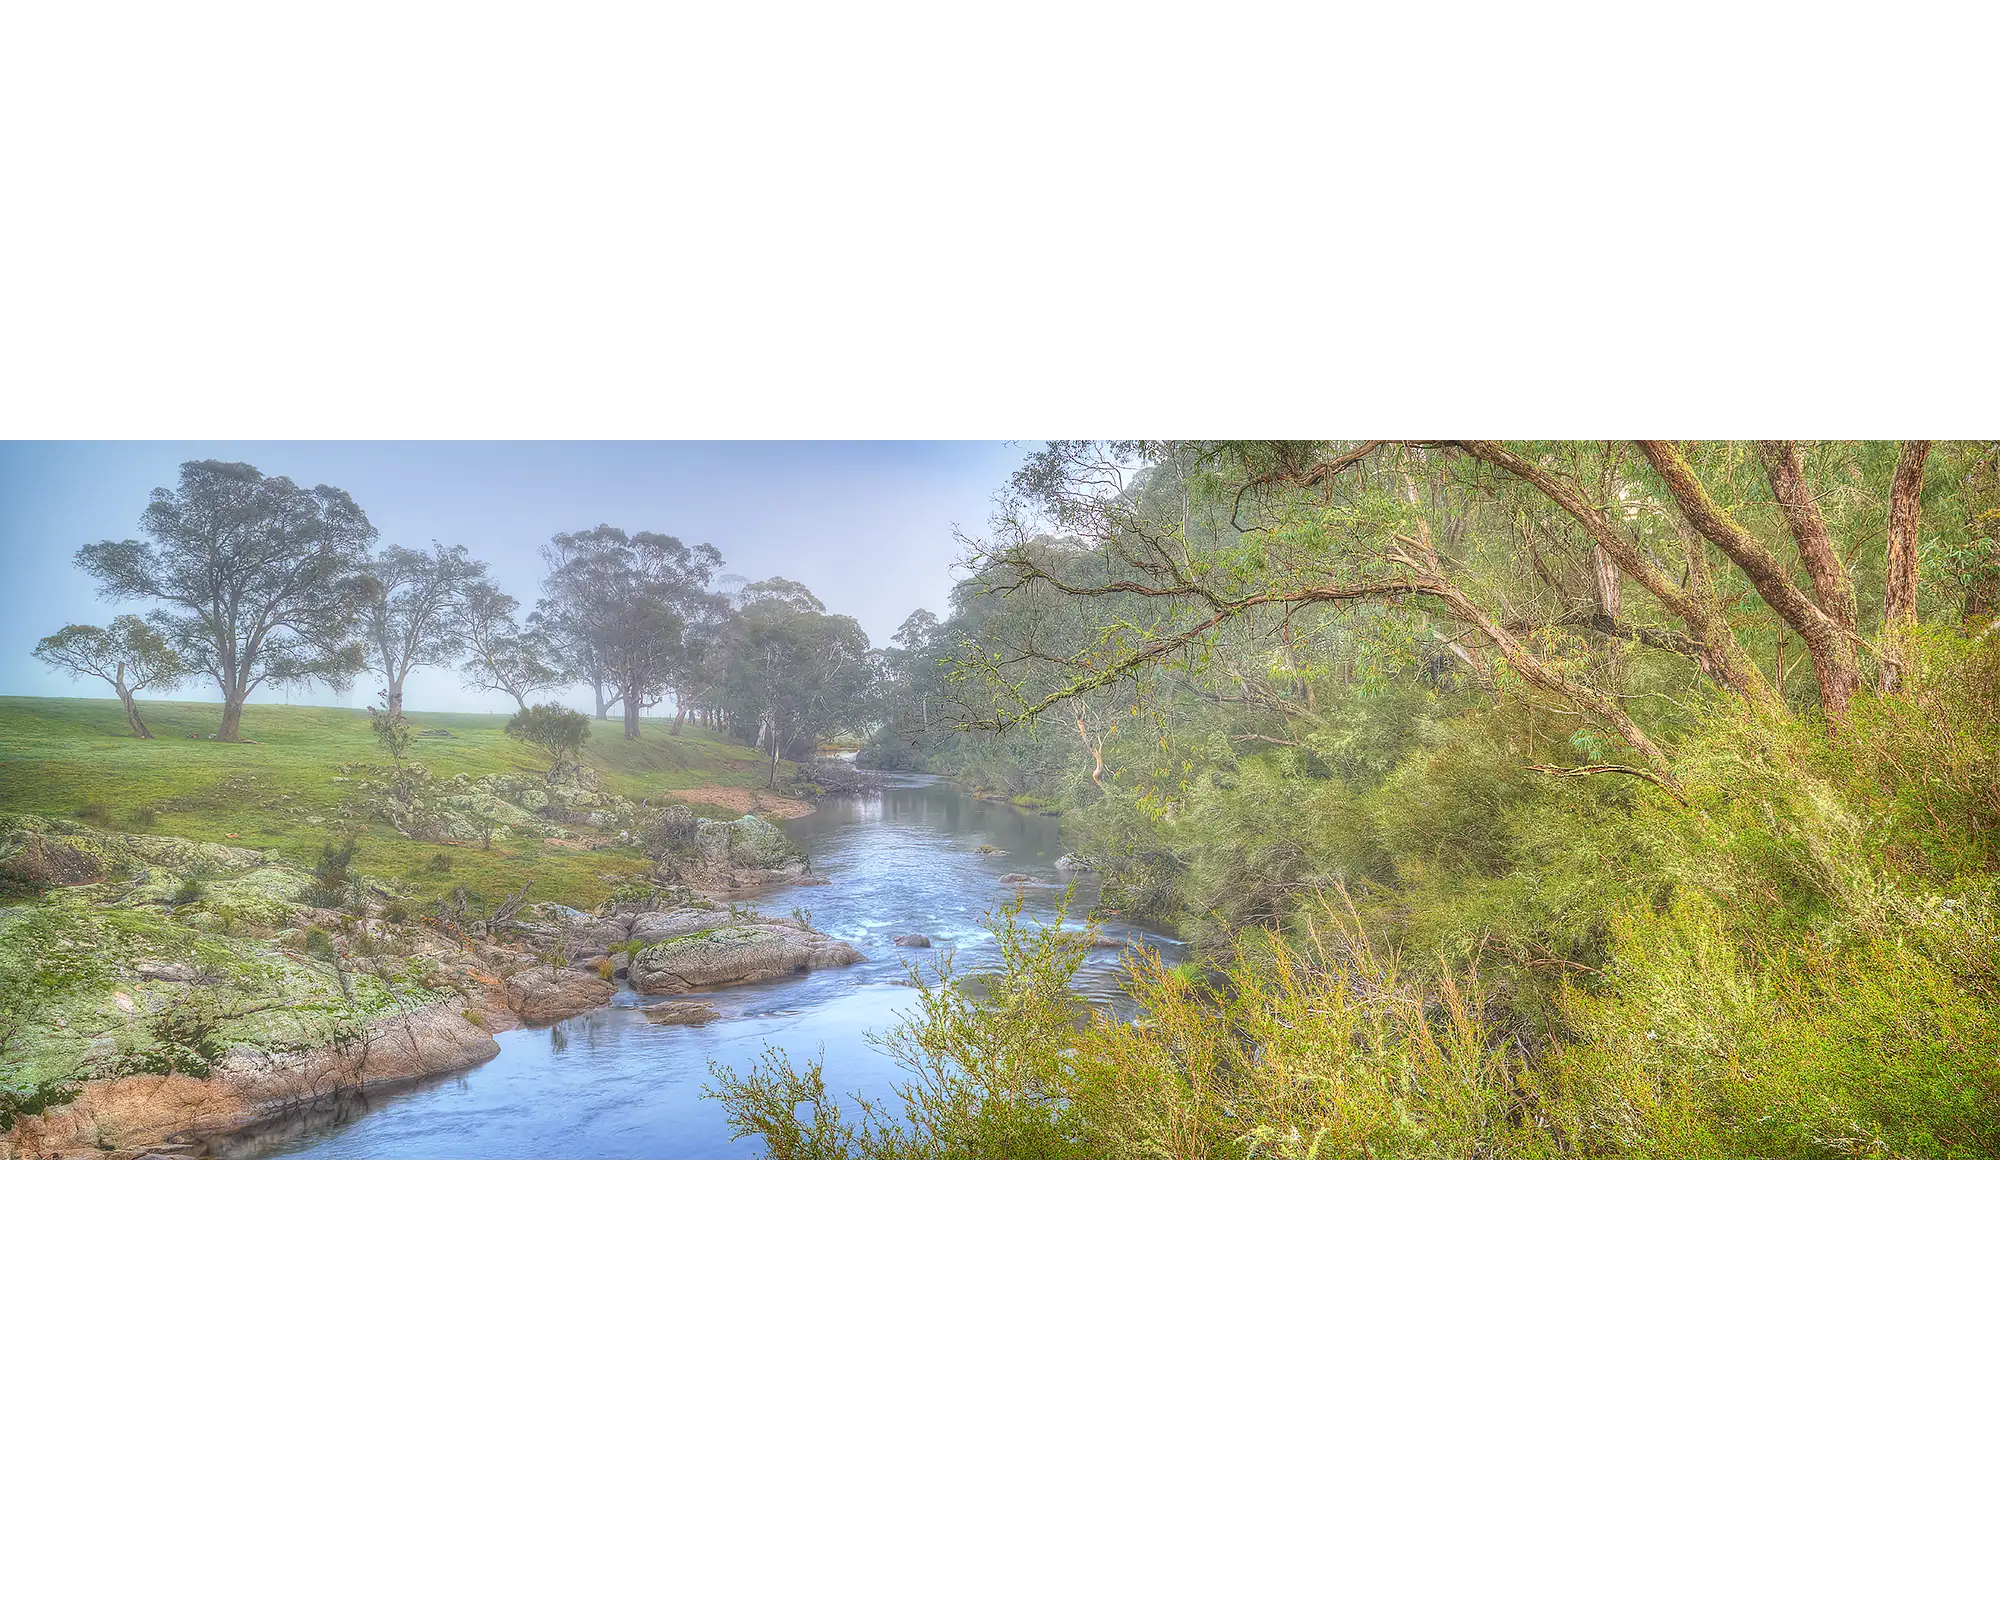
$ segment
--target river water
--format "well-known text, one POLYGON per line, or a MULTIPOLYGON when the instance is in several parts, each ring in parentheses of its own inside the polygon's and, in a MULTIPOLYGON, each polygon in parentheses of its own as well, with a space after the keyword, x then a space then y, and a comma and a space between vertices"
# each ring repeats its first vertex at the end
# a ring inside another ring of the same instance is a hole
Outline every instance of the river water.
MULTIPOLYGON (((217 1155, 300 1158, 705 1158, 758 1156, 761 1140, 732 1140, 720 1106, 699 1096, 711 1060, 746 1069, 770 1046, 783 1047, 796 1065, 823 1055, 826 1081, 837 1094, 891 1098, 900 1069, 867 1036, 888 1030, 915 1003, 906 962, 925 968, 948 949, 960 976, 994 964, 994 940, 980 919, 1020 892, 1027 914, 1046 921, 1069 886, 1073 921, 1095 905, 1095 879, 1057 871, 1056 822, 975 798, 941 779, 890 777, 879 794, 823 801, 814 815, 783 824, 830 883, 771 891, 751 902, 769 915, 803 908, 817 927, 853 944, 866 959, 859 965, 704 993, 723 1015, 702 1027, 652 1022, 628 990, 598 1010, 556 1025, 502 1033, 499 1057, 475 1069, 349 1100, 238 1136, 215 1150, 217 1155), (891 942, 905 932, 926 934, 935 948, 911 951, 891 942), (1007 873, 1027 873, 1026 887, 1001 883, 1007 873)), ((1117 1003, 1122 969, 1117 950, 1093 950, 1078 975, 1077 990, 1095 1001, 1117 1003)), ((1103 924, 1116 937, 1156 945, 1165 960, 1181 959, 1176 941, 1114 921, 1103 924)))

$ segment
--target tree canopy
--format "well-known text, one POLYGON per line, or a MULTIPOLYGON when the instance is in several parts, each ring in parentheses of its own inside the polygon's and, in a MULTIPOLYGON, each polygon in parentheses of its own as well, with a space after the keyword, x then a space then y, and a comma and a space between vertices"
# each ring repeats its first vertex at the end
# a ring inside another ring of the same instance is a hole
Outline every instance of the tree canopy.
POLYGON ((164 634, 134 614, 117 616, 108 627, 72 623, 38 642, 32 653, 38 659, 78 677, 97 677, 115 689, 134 735, 151 739, 134 697, 143 690, 165 691, 177 687, 189 673, 188 664, 173 648, 164 634))
POLYGON ((75 558, 108 599, 154 599, 162 604, 147 616, 194 673, 214 679, 224 699, 217 739, 237 740, 244 701, 263 683, 348 685, 362 665, 363 651, 353 638, 353 621, 368 589, 364 561, 377 533, 346 492, 323 485, 309 490, 241 463, 198 461, 184 464, 176 489, 156 489, 139 525, 143 538, 87 544, 75 558))

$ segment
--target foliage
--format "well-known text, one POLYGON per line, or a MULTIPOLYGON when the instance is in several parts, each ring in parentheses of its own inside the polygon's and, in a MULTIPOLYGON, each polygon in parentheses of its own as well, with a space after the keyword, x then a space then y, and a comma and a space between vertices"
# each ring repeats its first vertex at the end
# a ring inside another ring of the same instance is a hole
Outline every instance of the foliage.
POLYGON ((590 737, 590 719, 582 713, 553 703, 544 703, 518 712, 506 722, 505 732, 508 737, 534 746, 544 753, 553 772, 575 759, 590 737))
POLYGON ((148 620, 163 633, 188 670, 214 679, 225 699, 218 739, 236 740, 243 702, 261 683, 346 685, 361 665, 361 649, 350 636, 367 584, 362 565, 376 532, 346 492, 333 488, 303 489, 283 477, 267 478, 248 465, 206 461, 183 464, 177 489, 156 489, 140 524, 146 538, 86 545, 76 559, 108 598, 141 598, 161 602, 148 620))
POLYGON ((826 614, 823 605, 803 585, 776 578, 747 587, 731 633, 722 700, 737 727, 770 754, 766 783, 775 783, 780 758, 809 759, 817 742, 865 714, 874 678, 865 634, 853 618, 826 614))
POLYGON ((485 565, 471 559, 463 546, 446 547, 439 542, 428 553, 394 545, 386 547, 367 563, 359 615, 368 667, 383 679, 385 706, 390 716, 401 719, 406 678, 417 665, 453 665, 467 647, 464 600, 471 586, 484 580, 485 565))
POLYGON ((189 673, 189 665, 173 648, 164 634, 134 614, 117 616, 108 628, 74 623, 39 641, 32 652, 37 659, 69 673, 73 678, 96 677, 113 688, 125 710, 134 736, 152 738, 138 709, 135 696, 142 691, 167 692, 177 687, 189 673))
POLYGON ((673 536, 601 526, 582 532, 558 534, 544 551, 548 572, 533 623, 571 679, 591 684, 601 716, 613 704, 623 705, 625 738, 639 739, 642 712, 691 675, 691 628, 711 603, 706 584, 721 565, 721 554, 710 544, 687 545, 673 536))
POLYGON ((358 841, 350 837, 338 844, 329 842, 323 846, 312 872, 312 882, 304 897, 307 904, 326 909, 338 908, 347 904, 357 888, 352 868, 358 841))
MULTIPOLYGON (((777 1154, 1000 1154, 1032 1143, 994 1130, 1024 1104, 1051 1152, 1096 1155, 1980 1156, 2000 1150, 2000 640, 1985 623, 2000 456, 1993 445, 1473 443, 1451 446, 1056 444, 1028 462, 944 620, 925 618, 880 659, 884 728, 864 759, 936 766, 984 789, 1059 803, 1065 843, 1104 869, 1105 904, 1194 938, 1202 962, 1170 972, 1141 957, 1130 976, 1140 1024, 1020 1031, 1007 1008, 927 994, 901 1051, 925 1109, 833 1105, 818 1074, 771 1059, 718 1083, 740 1126, 777 1154), (922 685, 943 686, 952 727, 926 732, 922 685), (1853 623, 1799 647, 1815 608, 1853 623)), ((994 992, 1010 995, 1061 973, 1015 943, 994 992)))
POLYGON ((563 681, 551 642, 533 630, 520 626, 515 599, 482 578, 465 583, 459 594, 453 622, 463 644, 462 679, 469 689, 508 694, 520 710, 527 710, 529 696, 563 681))

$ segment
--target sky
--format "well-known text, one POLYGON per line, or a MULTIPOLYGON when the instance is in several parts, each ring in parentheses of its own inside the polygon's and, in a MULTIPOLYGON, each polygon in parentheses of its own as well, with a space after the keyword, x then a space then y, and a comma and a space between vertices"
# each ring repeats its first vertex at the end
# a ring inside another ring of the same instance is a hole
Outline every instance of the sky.
MULTIPOLYGON (((105 685, 52 672, 29 655, 37 640, 71 622, 101 623, 146 603, 102 601, 72 559, 83 543, 134 537, 153 488, 174 486, 181 462, 202 458, 247 462, 266 474, 347 489, 377 528, 381 545, 463 544, 525 608, 538 595, 541 545, 554 534, 606 524, 717 545, 728 573, 753 581, 781 574, 807 584, 832 611, 855 616, 878 646, 919 606, 944 614, 957 552, 952 529, 983 532, 996 493, 1031 446, 994 443, 616 443, 0 442, 0 695, 110 694, 105 685)), ((411 710, 512 710, 506 697, 468 693, 450 669, 418 669, 405 691, 411 710)), ((294 703, 366 705, 378 680, 363 678, 345 696, 323 688, 291 692, 294 703)), ((191 681, 174 699, 217 699, 191 681)), ((587 691, 572 691, 569 703, 588 708, 587 691)), ((259 690, 258 700, 285 699, 281 692, 259 690)))

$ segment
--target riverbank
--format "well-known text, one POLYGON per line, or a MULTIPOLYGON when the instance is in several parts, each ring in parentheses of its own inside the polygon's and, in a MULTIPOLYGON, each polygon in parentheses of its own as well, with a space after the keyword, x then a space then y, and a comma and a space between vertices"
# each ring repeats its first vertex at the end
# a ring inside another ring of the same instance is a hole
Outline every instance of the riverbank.
POLYGON ((28 902, 0 912, 0 1156, 72 1158, 186 1153, 206 1140, 341 1095, 463 1069, 493 1058, 497 1033, 569 1019, 607 1003, 627 975, 641 991, 668 996, 859 957, 794 919, 764 917, 709 897, 812 881, 804 856, 772 824, 748 815, 731 822, 686 818, 677 848, 664 850, 651 881, 586 911, 554 901, 527 901, 525 883, 500 905, 470 909, 467 897, 415 905, 398 884, 362 877, 334 852, 314 872, 275 853, 166 836, 112 834, 71 819, 17 814, 0 820, 0 877, 28 902))
MULTIPOLYGON (((813 815, 784 824, 785 833, 812 859, 814 875, 768 891, 754 904, 767 918, 835 940, 861 957, 699 990, 684 998, 645 995, 628 980, 608 1004, 551 1027, 526 1026, 498 1036, 500 1055, 475 1069, 385 1090, 212 1145, 210 1154, 230 1159, 751 1159, 767 1154, 759 1140, 735 1138, 722 1103, 707 1097, 714 1062, 742 1071, 774 1050, 821 1065, 829 1092, 894 1105, 908 1070, 882 1042, 925 1005, 919 985, 934 988, 946 974, 976 995, 1001 959, 993 934, 993 915, 1021 897, 1028 920, 1047 922, 1068 893, 1073 921, 1092 910, 1097 881, 1057 867, 1062 848, 1055 822, 976 800, 954 784, 894 775, 867 793, 822 797, 813 815)), ((1181 958, 1179 945, 1115 921, 1085 947, 1072 986, 1080 1000, 1125 1014, 1126 951, 1153 947, 1169 964, 1181 958)))

